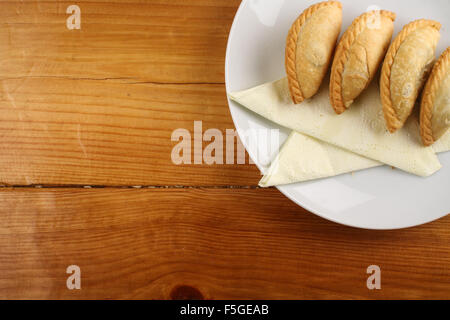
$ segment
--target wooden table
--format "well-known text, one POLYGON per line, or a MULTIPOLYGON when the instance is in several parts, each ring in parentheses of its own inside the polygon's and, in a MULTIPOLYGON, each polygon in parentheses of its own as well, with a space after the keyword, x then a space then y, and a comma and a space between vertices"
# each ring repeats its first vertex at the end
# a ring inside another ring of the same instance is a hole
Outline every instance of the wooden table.
POLYGON ((193 132, 194 120, 203 120, 203 128, 233 129, 224 90, 224 59, 228 32, 240 0, 94 0, 76 1, 81 10, 81 29, 69 30, 66 25, 68 1, 11 1, 0 3, 0 136, 0 184, 1 213, 0 226, 0 298, 135 299, 207 298, 213 299, 450 298, 450 217, 413 229, 381 232, 353 229, 326 221, 295 205, 274 188, 261 189, 256 186, 261 176, 254 165, 174 165, 170 153, 176 142, 171 141, 171 133, 179 127, 193 132), (369 290, 366 285, 368 265, 379 265, 382 273, 381 290, 369 290), (68 265, 78 265, 81 270, 81 290, 69 290, 66 286, 68 265))

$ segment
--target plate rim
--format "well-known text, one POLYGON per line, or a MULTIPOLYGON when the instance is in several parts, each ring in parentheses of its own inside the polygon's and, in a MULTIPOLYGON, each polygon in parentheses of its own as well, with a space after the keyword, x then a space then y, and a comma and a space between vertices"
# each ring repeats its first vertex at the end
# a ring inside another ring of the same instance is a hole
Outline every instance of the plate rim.
MULTIPOLYGON (((399 230, 412 228, 434 222, 445 217, 450 214, 450 212, 439 217, 434 217, 433 219, 420 222, 405 224, 404 226, 394 227, 377 227, 363 226, 356 224, 341 221, 321 213, 317 208, 313 208, 306 204, 300 202, 296 197, 292 196, 288 190, 284 190, 286 186, 275 186, 275 188, 281 192, 284 196, 297 205, 315 215, 332 222, 348 227, 366 230, 386 231, 393 230, 399 230)), ((249 0, 241 0, 241 2, 234 17, 228 36, 226 49, 225 62, 224 69, 225 67, 225 86, 228 106, 235 128, 237 128, 235 116, 236 116, 233 112, 231 106, 232 102, 229 96, 228 88, 229 78, 229 70, 228 66, 230 62, 229 54, 231 42, 231 40, 236 31, 237 21, 241 14, 244 6, 249 0)), ((241 130, 236 130, 250 158, 253 160, 248 148, 246 140, 241 135, 241 130)), ((260 172, 262 172, 260 164, 256 161, 253 161, 260 172)))

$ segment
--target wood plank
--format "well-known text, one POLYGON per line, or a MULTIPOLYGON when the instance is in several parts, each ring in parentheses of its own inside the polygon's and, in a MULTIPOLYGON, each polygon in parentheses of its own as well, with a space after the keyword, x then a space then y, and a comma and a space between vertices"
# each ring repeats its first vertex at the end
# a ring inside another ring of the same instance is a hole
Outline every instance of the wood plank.
MULTIPOLYGON (((203 131, 215 127, 225 135, 227 129, 234 129, 227 103, 224 85, 163 85, 148 83, 127 84, 110 80, 77 80, 46 78, 23 78, 25 79, 3 80, 0 89, 0 141, 0 183, 10 185, 48 184, 53 185, 206 185, 256 185, 260 177, 259 171, 247 160, 244 165, 197 164, 175 165, 171 159, 171 151, 178 141, 171 141, 172 132, 179 128, 186 128, 194 137, 194 121, 202 120, 203 131)), ((194 153, 192 141, 191 155, 193 162, 194 153)), ((235 144, 235 159, 238 152, 235 144)))
POLYGON ((81 8, 81 30, 67 30, 66 20, 70 15, 66 13, 67 7, 75 3, 68 1, 31 1, 13 0, 1 3, 0 17, 0 79, 30 77, 59 77, 100 79, 107 78, 115 78, 127 81, 146 81, 170 83, 224 83, 224 63, 226 43, 229 29, 240 0, 198 0, 194 1, 168 0, 137 1, 85 0, 75 2, 81 8))
POLYGON ((10 1, 3 3, 0 14, 0 128, 2 157, 0 157, 0 184, 13 185, 170 185, 255 185, 261 176, 253 165, 173 165, 170 152, 176 143, 171 141, 171 134, 175 129, 184 128, 193 133, 194 120, 203 120, 203 129, 215 128, 224 132, 234 128, 228 109, 223 86, 224 55, 228 31, 239 1, 202 0, 193 2, 178 1, 77 1, 82 11, 82 30, 68 30, 65 23, 67 16, 66 9, 71 3, 63 1, 10 1))
POLYGON ((287 200, 274 189, 204 189, 200 188, 170 189, 4 189, 0 190, 1 209, 0 236, 0 298, 148 298, 165 299, 185 297, 201 297, 209 299, 374 298, 448 298, 450 291, 450 217, 413 229, 380 232, 354 229, 328 222, 309 213, 287 200), (366 268, 373 264, 380 265, 382 273, 382 289, 371 291, 366 288, 366 268), (66 267, 73 264, 81 266, 81 290, 66 290, 66 267))

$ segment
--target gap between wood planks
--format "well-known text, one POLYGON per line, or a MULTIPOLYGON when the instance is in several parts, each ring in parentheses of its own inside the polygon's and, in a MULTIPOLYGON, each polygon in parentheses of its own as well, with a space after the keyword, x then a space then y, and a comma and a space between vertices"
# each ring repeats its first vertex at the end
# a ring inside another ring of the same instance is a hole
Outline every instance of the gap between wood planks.
POLYGON ((219 185, 215 186, 207 185, 204 186, 200 185, 193 186, 185 185, 145 185, 139 186, 117 185, 69 185, 36 184, 31 185, 0 185, 0 189, 9 188, 39 188, 46 189, 44 188, 52 189, 59 188, 63 189, 64 188, 71 189, 75 188, 94 189, 101 189, 105 188, 118 189, 261 189, 263 188, 256 185, 240 186, 242 185, 219 185))
MULTIPOLYGON (((107 188, 120 189, 260 189, 260 186, 235 186, 231 185, 215 186, 202 186, 166 185, 145 185, 141 186, 113 185, 53 185, 39 184, 37 185, 0 185, 0 189, 7 188, 19 188, 23 189, 28 188, 61 188, 72 189, 76 188, 87 189, 103 189, 107 188)), ((47 78, 54 79, 77 80, 100 81, 116 81, 120 83, 131 84, 169 85, 225 85, 225 82, 169 82, 147 81, 140 81, 136 78, 128 77, 95 78, 83 77, 48 76, 24 76, 22 77, 16 77, 0 78, 0 81, 7 80, 17 80, 33 78, 36 79, 43 79, 47 78)))
MULTIPOLYGON (((261 187, 254 185, 243 186, 239 185, 219 185, 215 186, 205 185, 206 186, 198 185, 194 186, 184 185, 143 185, 139 186, 121 185, 61 185, 43 184, 21 185, 8 185, 0 185, 0 189, 7 188, 80 188, 89 189, 94 188, 99 189, 103 188, 126 189, 260 189, 261 187)), ((138 81, 138 79, 130 77, 114 77, 100 78, 78 77, 54 76, 25 76, 21 77, 15 77, 1 78, 0 81, 7 80, 17 80, 31 78, 39 79, 44 78, 75 80, 102 81, 118 81, 119 83, 134 84, 168 85, 225 85, 225 82, 166 82, 144 81, 138 81)))
POLYGON ((46 79, 48 78, 53 79, 76 80, 99 81, 111 81, 119 83, 128 84, 140 84, 163 85, 225 85, 225 82, 168 82, 148 81, 142 80, 141 82, 138 78, 128 77, 112 77, 100 78, 78 77, 54 76, 23 76, 19 77, 14 77, 0 78, 0 81, 15 80, 23 80, 32 78, 33 79, 46 79))

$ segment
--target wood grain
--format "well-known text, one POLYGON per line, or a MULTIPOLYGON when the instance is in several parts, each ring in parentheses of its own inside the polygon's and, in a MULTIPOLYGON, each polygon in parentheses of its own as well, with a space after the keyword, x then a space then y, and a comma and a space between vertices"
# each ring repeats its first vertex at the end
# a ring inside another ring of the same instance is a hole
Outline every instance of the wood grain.
MULTIPOLYGON (((210 128, 217 128, 225 135, 227 129, 234 129, 229 112, 223 85, 184 85, 126 84, 103 80, 93 80, 43 79, 27 78, 18 80, 4 80, 0 100, 0 149, 2 153, 0 160, 0 182, 9 185, 49 184, 92 185, 256 185, 260 177, 258 170, 247 161, 245 165, 221 165, 193 164, 194 151, 193 142, 191 150, 192 164, 176 165, 171 160, 172 148, 179 142, 171 140, 172 132, 179 128, 187 129, 194 138, 194 121, 200 120, 204 131, 210 128)), ((210 142, 204 142, 204 147, 210 142)))
POLYGON ((184 128, 193 133, 194 120, 203 120, 203 131, 212 128, 219 129, 225 135, 226 129, 234 129, 228 108, 224 86, 224 55, 228 32, 239 1, 108 1, 77 1, 81 9, 81 30, 67 30, 66 25, 68 1, 10 1, 3 4, 0 13, 0 138, 0 184, 7 185, 148 185, 256 185, 260 177, 258 170, 252 165, 174 165, 171 160, 171 152, 176 143, 171 141, 171 134, 175 129, 184 128))
POLYGON ((77 1, 82 13, 82 30, 67 30, 65 10, 73 2, 61 1, 1 1, 0 23, 0 184, 26 187, 0 189, 0 298, 111 299, 117 298, 156 299, 197 298, 213 299, 380 298, 448 298, 450 294, 450 217, 413 229, 383 232, 352 229, 323 220, 290 202, 275 189, 258 189, 259 171, 252 165, 174 165, 171 160, 172 131, 181 127, 193 132, 194 121, 202 120, 204 129, 216 128, 223 132, 234 127, 229 114, 223 82, 226 40, 239 0, 94 0, 77 1), (382 268, 382 290, 370 291, 366 288, 366 268, 374 263, 382 268), (66 289, 66 267, 72 264, 80 265, 82 272, 82 290, 66 289), (56 188, 30 188, 35 184, 60 186, 56 188), (73 188, 82 185, 111 186, 106 188, 73 188), (128 188, 136 185, 150 186, 142 189, 128 188))
POLYGON ((189 189, 3 189, 0 193, 1 206, 0 236, 0 298, 104 298, 169 299, 175 297, 200 297, 212 299, 377 298, 448 298, 450 291, 450 248, 450 217, 424 226, 407 230, 381 232, 353 229, 322 220, 288 201, 274 189, 189 189), (382 272, 382 289, 371 291, 366 288, 366 268, 373 264, 380 265, 382 272), (65 268, 72 263, 80 266, 82 275, 81 290, 67 290, 65 268))
POLYGON ((114 1, 108 0, 85 0, 76 2, 81 10, 81 30, 67 30, 66 20, 70 15, 66 13, 67 7, 75 2, 56 0, 43 1, 39 0, 30 1, 14 0, 1 2, 0 19, 0 78, 42 76, 97 79, 114 78, 130 81, 146 81, 170 83, 223 83, 225 50, 227 35, 240 0, 197 0, 193 1, 177 0, 151 0, 147 1, 127 0, 114 1))

